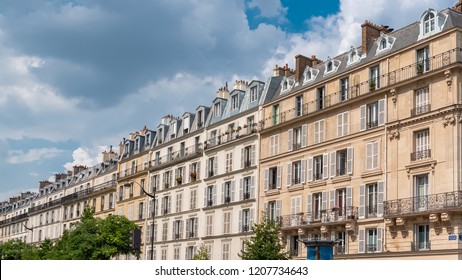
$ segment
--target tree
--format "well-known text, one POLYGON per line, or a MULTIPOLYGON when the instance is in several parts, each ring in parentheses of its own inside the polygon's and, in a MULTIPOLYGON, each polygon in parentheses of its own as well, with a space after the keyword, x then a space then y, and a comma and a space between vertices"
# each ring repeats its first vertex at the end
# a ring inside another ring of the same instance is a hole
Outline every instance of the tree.
POLYGON ((209 260, 209 258, 207 250, 204 244, 202 243, 199 248, 199 249, 193 257, 192 259, 195 260, 209 260))
POLYGON ((269 219, 264 215, 260 224, 256 224, 251 227, 254 234, 249 240, 244 240, 244 248, 239 255, 240 258, 244 260, 286 260, 290 258, 290 253, 284 251, 284 245, 279 241, 280 228, 280 224, 270 219, 269 219))
POLYGON ((33 246, 24 242, 20 240, 10 240, 6 242, 1 244, 0 245, 0 259, 5 260, 16 260, 29 259, 33 259, 33 250, 34 250, 33 246))

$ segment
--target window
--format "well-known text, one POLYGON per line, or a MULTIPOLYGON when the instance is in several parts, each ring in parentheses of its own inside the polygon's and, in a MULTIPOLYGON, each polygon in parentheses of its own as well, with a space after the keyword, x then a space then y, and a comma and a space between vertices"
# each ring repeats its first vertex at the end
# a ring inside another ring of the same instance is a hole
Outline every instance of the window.
POLYGON ((273 105, 272 116, 273 121, 273 125, 275 125, 279 124, 279 113, 280 115, 279 109, 279 105, 277 104, 275 105, 273 105))
POLYGON ((198 162, 194 163, 192 163, 189 168, 190 174, 190 182, 193 182, 199 179, 200 178, 199 174, 199 170, 200 166, 198 162))
POLYGON ((323 199, 322 193, 316 193, 312 195, 312 207, 311 211, 312 219, 315 220, 320 220, 321 218, 321 210, 325 209, 322 207, 322 203, 323 199))
POLYGON ((424 34, 426 34, 434 31, 435 29, 435 17, 434 13, 429 12, 424 18, 424 34))
POLYGON ((346 214, 350 212, 350 209, 346 209, 347 203, 347 189, 345 188, 340 188, 342 189, 337 189, 333 191, 331 191, 335 193, 331 193, 331 209, 333 209, 337 208, 338 210, 337 214, 340 216, 344 216, 346 214))
POLYGON ((101 205, 101 211, 103 211, 105 207, 105 196, 101 196, 100 200, 101 204, 100 207, 101 205))
POLYGON ((430 242, 429 238, 430 234, 430 228, 428 224, 424 224, 422 225, 415 225, 415 234, 414 241, 415 239, 415 244, 413 244, 413 249, 416 251, 430 250, 430 242))
POLYGON ((431 157, 431 151, 429 143, 429 131, 430 130, 426 129, 424 130, 418 131, 414 133, 414 151, 416 152, 411 153, 411 161, 414 161, 429 158, 431 157))
POLYGON ((414 203, 413 208, 418 211, 423 211, 427 210, 428 206, 428 196, 429 192, 428 179, 428 174, 424 174, 420 175, 414 176, 414 192, 415 198, 413 199, 414 203))
POLYGON ((300 256, 301 251, 299 247, 299 243, 300 243, 298 235, 290 235, 288 236, 287 237, 287 246, 291 255, 296 257, 300 256))
POLYGON ((346 232, 345 231, 342 231, 338 232, 334 232, 334 237, 337 242, 337 243, 334 248, 336 250, 334 251, 336 255, 342 255, 347 253, 347 243, 348 237, 346 232))
POLYGON ((225 260, 229 260, 230 258, 230 243, 228 242, 222 244, 222 259, 225 260))
POLYGON ((340 79, 340 86, 339 101, 341 102, 345 101, 349 99, 349 79, 348 77, 346 78, 340 79))
POLYGON ((246 200, 254 197, 253 177, 249 176, 242 179, 241 178, 241 183, 240 200, 246 200))
POLYGON ((303 114, 303 95, 300 95, 295 98, 295 113, 297 117, 302 116, 303 114))
MULTIPOLYGON (((301 196, 297 196, 295 197, 291 197, 291 214, 293 218, 294 216, 302 213, 301 206, 301 202, 302 198, 301 196)), ((298 224, 292 224, 291 225, 295 226, 298 224)))
POLYGON ((378 251, 378 246, 379 246, 378 242, 377 229, 375 228, 373 229, 367 229, 366 232, 367 236, 366 237, 366 251, 367 253, 374 252, 378 251))
POLYGON ((429 89, 430 88, 426 87, 415 91, 414 96, 414 107, 411 111, 411 116, 414 116, 429 112, 430 111, 429 94, 429 89))
POLYGON ((250 88, 250 102, 253 102, 257 101, 258 97, 257 86, 254 86, 250 88))
POLYGON ((316 144, 320 143, 324 141, 324 120, 319 120, 314 123, 314 144, 316 144))
POLYGON ((305 180, 306 160, 298 160, 300 161, 295 161, 291 163, 287 164, 287 186, 295 185, 300 183, 305 184, 305 180))
POLYGON ((183 194, 181 193, 177 193, 176 196, 176 213, 180 213, 182 210, 182 198, 183 194))
POLYGON ((251 228, 251 224, 253 223, 253 217, 251 209, 243 209, 239 211, 239 231, 242 232, 249 232, 251 228))
POLYGON ((186 225, 187 230, 186 235, 187 233, 187 238, 193 238, 197 237, 198 226, 198 222, 197 218, 193 217, 194 218, 189 218, 185 221, 187 222, 186 225))
POLYGON ((333 59, 329 57, 328 56, 326 63, 324 75, 327 75, 336 72, 341 62, 338 60, 333 59))
POLYGON ((325 103, 325 87, 321 87, 317 89, 316 98, 317 96, 316 103, 316 110, 320 110, 324 108, 326 104, 325 103))
POLYGON ((206 215, 206 236, 212 236, 213 234, 213 214, 210 214, 206 215))
POLYGON ((385 122, 385 99, 382 99, 372 103, 365 105, 360 106, 360 129, 361 131, 383 125, 385 122))
POLYGON ((353 166, 353 148, 351 147, 349 148, 333 152, 330 153, 330 177, 341 176, 348 174, 352 174, 353 166))
POLYGON ((226 162, 225 171, 226 173, 234 171, 233 170, 233 152, 228 152, 230 153, 226 153, 226 162))
POLYGON ((174 222, 173 220, 173 240, 178 240, 183 238, 182 232, 183 230, 183 221, 179 220, 175 220, 174 222))
POLYGON ((133 198, 134 194, 134 186, 135 185, 131 184, 129 186, 129 198, 133 198))
POLYGON ((213 116, 215 117, 219 117, 221 114, 221 108, 220 103, 215 103, 213 107, 213 116))
POLYGON ((185 183, 185 172, 186 170, 184 166, 180 167, 178 167, 175 171, 175 178, 176 186, 180 186, 184 181, 185 183))
POLYGON ((373 217, 377 216, 377 198, 378 192, 376 183, 372 184, 370 184, 366 185, 367 197, 366 216, 367 217, 373 217))
POLYGON ((231 211, 228 211, 223 213, 223 234, 230 234, 231 232, 231 211))
POLYGON ((169 196, 164 196, 162 199, 162 213, 163 215, 171 213, 171 197, 169 196))
POLYGON ((368 229, 359 229, 359 241, 358 252, 361 253, 366 253, 381 252, 382 250, 382 237, 383 229, 381 228, 370 228, 368 229))
POLYGON ((212 185, 206 188, 205 196, 205 200, 204 207, 210 207, 216 205, 216 186, 212 185))
POLYGON ((303 126, 292 129, 288 129, 288 151, 290 151, 297 150, 301 148, 306 147, 307 133, 307 125, 301 125, 303 126))
POLYGON ((124 186, 119 186, 119 201, 122 201, 124 198, 124 186))
POLYGON ((380 73, 379 66, 375 66, 370 68, 370 73, 369 86, 370 90, 380 89, 380 73))
POLYGON ((364 218, 381 216, 383 214, 384 186, 384 182, 380 181, 381 182, 371 183, 364 185, 365 184, 360 185, 359 206, 359 218, 364 218))
POLYGON ((268 190, 279 188, 281 187, 281 170, 280 166, 276 167, 272 167, 267 169, 265 169, 265 178, 264 187, 265 191, 268 190))
POLYGON ((427 47, 417 50, 417 60, 416 69, 417 73, 422 73, 430 70, 430 68, 429 47, 427 47))
POLYGON ((168 223, 166 222, 163 223, 162 232, 162 241, 166 241, 167 240, 168 228, 168 223))
POLYGON ((231 96, 231 110, 235 110, 238 109, 239 105, 239 98, 238 94, 231 96))
POLYGON ((172 171, 166 171, 165 173, 164 171, 163 178, 163 184, 165 189, 169 189, 168 188, 172 187, 172 171))
POLYGON ((354 63, 359 61, 361 56, 360 49, 358 50, 351 46, 349 53, 348 58, 347 66, 354 63))
POLYGON ((337 137, 342 137, 348 135, 348 111, 337 115, 337 137))
POLYGON ((379 149, 379 145, 378 141, 376 141, 372 142, 366 143, 366 169, 368 170, 378 168, 379 159, 378 158, 379 149))
POLYGON ((378 47, 377 48, 376 55, 391 49, 395 41, 395 38, 390 36, 389 35, 382 32, 377 40, 378 47))
POLYGON ((265 208, 266 210, 266 214, 268 219, 273 221, 277 221, 278 220, 280 216, 281 206, 281 200, 273 200, 275 201, 271 201, 267 202, 267 204, 265 208))
POLYGON ((179 260, 180 258, 180 247, 176 246, 178 247, 174 247, 174 260, 179 260))
POLYGON ((153 175, 151 178, 151 193, 155 193, 155 191, 160 189, 160 175, 153 175))
POLYGON ((255 145, 250 145, 243 148, 242 147, 241 158, 241 168, 247 168, 252 166, 255 165, 255 145))
POLYGON ((311 82, 315 80, 319 71, 318 69, 312 68, 308 66, 307 66, 304 71, 303 73, 304 79, 303 84, 305 84, 311 82))
POLYGON ((217 172, 217 165, 218 163, 216 157, 210 157, 206 163, 207 163, 207 165, 208 177, 212 177, 218 175, 217 172))
POLYGON ((234 201, 233 196, 234 198, 234 182, 228 181, 222 184, 222 198, 223 204, 232 202, 234 201))
POLYGON ((279 134, 270 136, 270 156, 273 156, 278 154, 279 152, 279 134))
POLYGON ((167 161, 172 161, 173 159, 173 147, 168 147, 167 154, 167 161))
POLYGON ((197 201, 197 190, 195 189, 193 190, 191 190, 190 195, 190 210, 192 210, 196 209, 197 201))
POLYGON ((313 157, 308 158, 308 181, 327 179, 329 175, 328 172, 328 153, 321 155, 313 157))

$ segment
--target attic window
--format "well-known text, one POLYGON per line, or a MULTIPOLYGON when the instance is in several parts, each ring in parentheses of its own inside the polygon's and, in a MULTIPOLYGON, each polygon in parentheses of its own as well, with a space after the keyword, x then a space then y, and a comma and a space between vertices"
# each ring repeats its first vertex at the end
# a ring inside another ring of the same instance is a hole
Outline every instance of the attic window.
POLYGON ((331 59, 333 58, 328 57, 327 61, 326 62, 326 66, 325 70, 324 75, 327 75, 336 72, 341 62, 337 60, 331 59))
POLYGON ((231 97, 231 110, 235 110, 238 109, 239 105, 239 98, 238 94, 236 94, 231 97))
POLYGON ((388 35, 382 32, 379 38, 377 40, 378 47, 376 53, 377 54, 379 54, 386 51, 391 49, 395 41, 395 38, 388 35))
POLYGON ((294 81, 293 80, 286 77, 285 76, 281 82, 281 92, 283 92, 283 93, 288 91, 291 90, 294 85, 294 81))
POLYGON ((426 37, 433 35, 441 31, 442 31, 443 28, 446 21, 447 17, 446 15, 440 12, 438 12, 434 9, 428 9, 421 15, 420 22, 420 33, 418 39, 419 40, 426 37))
POLYGON ((254 86, 250 88, 250 102, 253 102, 257 100, 257 86, 254 86))
POLYGON ((215 103, 214 106, 213 111, 214 117, 219 117, 221 112, 220 111, 220 103, 215 103))
POLYGON ((354 63, 359 62, 361 58, 361 53, 360 49, 357 49, 352 46, 351 47, 348 55, 348 59, 347 66, 354 63))
POLYGON ((311 82, 315 80, 317 75, 319 72, 319 70, 317 69, 312 68, 308 66, 307 66, 304 71, 303 74, 304 79, 303 84, 305 84, 311 82))

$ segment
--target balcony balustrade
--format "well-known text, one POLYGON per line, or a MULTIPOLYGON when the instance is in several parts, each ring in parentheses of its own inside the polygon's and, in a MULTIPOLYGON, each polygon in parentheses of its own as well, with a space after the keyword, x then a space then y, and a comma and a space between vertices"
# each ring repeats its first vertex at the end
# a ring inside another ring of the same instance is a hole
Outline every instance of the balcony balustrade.
POLYGON ((429 104, 421 106, 411 109, 411 116, 416 116, 431 111, 431 105, 429 104))
POLYGON ((419 151, 411 153, 410 155, 411 161, 414 161, 429 158, 431 157, 431 149, 427 149, 425 150, 419 151))
POLYGON ((237 129, 232 131, 228 131, 223 135, 219 135, 210 139, 205 142, 205 146, 204 148, 205 150, 213 148, 227 143, 232 142, 237 139, 247 136, 252 135, 257 133, 257 124, 252 124, 247 126, 247 128, 243 129, 237 129))
POLYGON ((282 215, 280 219, 282 228, 303 227, 303 226, 318 225, 328 223, 346 222, 357 219, 357 207, 353 206, 349 206, 349 207, 329 209, 326 210, 314 211, 306 213, 302 213, 283 216, 282 215))
POLYGON ((401 199, 385 201, 384 204, 384 216, 392 216, 405 215, 418 214, 424 212, 438 212, 450 210, 461 210, 462 206, 462 191, 453 191, 455 192, 450 192, 428 195, 419 196, 401 199))
POLYGON ((197 144, 171 153, 161 157, 156 158, 152 160, 151 169, 153 171, 173 165, 179 162, 194 158, 199 156, 202 152, 202 144, 197 144))
MULTIPOLYGON (((422 76, 415 70, 418 63, 413 63, 393 71, 386 73, 377 78, 377 84, 373 87, 370 86, 370 79, 355 85, 351 85, 349 88, 341 90, 337 92, 330 92, 321 99, 314 100, 310 102, 303 104, 303 114, 299 114, 296 107, 291 108, 286 111, 274 114, 260 121, 260 130, 264 130, 295 119, 301 116, 321 111, 338 104, 348 102, 348 100, 357 98, 395 85, 422 76), (349 93, 347 95, 343 94, 345 90, 349 93), (345 98, 338 98, 342 96, 345 98)), ((423 75, 426 75, 435 71, 443 69, 452 63, 462 62, 462 49, 456 48, 429 58, 428 69, 423 75)), ((430 106, 426 108, 420 108, 414 111, 415 114, 427 112, 424 110, 430 110, 430 106)))

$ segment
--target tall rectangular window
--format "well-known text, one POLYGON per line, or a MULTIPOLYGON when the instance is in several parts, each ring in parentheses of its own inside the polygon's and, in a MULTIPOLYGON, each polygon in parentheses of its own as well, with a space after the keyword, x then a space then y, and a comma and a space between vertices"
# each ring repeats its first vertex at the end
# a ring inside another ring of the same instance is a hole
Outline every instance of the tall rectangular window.
POLYGON ((321 87, 317 89, 316 96, 316 110, 320 110, 324 108, 326 104, 325 103, 325 87, 321 87))
POLYGON ((426 129, 414 133, 414 153, 411 154, 411 161, 419 160, 428 158, 431 156, 431 152, 429 142, 429 131, 430 130, 426 129))
POLYGON ((345 101, 349 99, 349 79, 348 77, 346 78, 340 79, 340 88, 339 101, 341 102, 345 101))
POLYGON ((417 60, 416 69, 417 73, 422 73, 430 70, 430 59, 429 48, 427 45, 427 47, 417 50, 417 60))
POLYGON ((337 115, 337 137, 342 137, 347 135, 348 133, 348 111, 337 115))
POLYGON ((374 184, 370 184, 366 185, 367 197, 366 216, 369 217, 373 217, 377 216, 378 194, 377 183, 372 183, 374 184))
POLYGON ((378 141, 376 141, 372 142, 366 143, 366 169, 368 170, 378 168, 378 162, 379 164, 378 157, 379 149, 379 145, 378 141))
POLYGON ((280 115, 279 109, 279 105, 277 104, 273 106, 272 117, 273 121, 273 125, 275 125, 279 124, 279 113, 280 115))
POLYGON ((414 246, 414 250, 417 251, 429 250, 430 248, 430 242, 429 238, 430 234, 430 228, 428 224, 425 224, 421 225, 416 225, 415 228, 415 239, 414 237, 415 242, 414 246))
POLYGON ((235 110, 238 109, 239 105, 239 96, 238 94, 231 96, 231 110, 235 110))
POLYGON ((429 191, 428 178, 428 174, 420 174, 422 175, 418 175, 414 176, 414 194, 415 196, 413 200, 414 200, 414 209, 418 211, 424 211, 428 209, 428 197, 429 191))
POLYGON ((378 249, 378 242, 377 229, 375 228, 373 229, 367 229, 366 232, 366 248, 368 253, 372 252, 376 252, 378 249))
POLYGON ((316 144, 320 143, 324 141, 324 120, 319 120, 314 123, 314 144, 316 144))
POLYGON ((303 95, 300 95, 295 98, 295 113, 297 117, 303 115, 303 95))
POLYGON ((230 234, 231 232, 231 211, 228 211, 223 213, 223 234, 230 234))
POLYGON ((258 99, 257 86, 254 86, 250 88, 250 102, 254 102, 258 99))
POLYGON ((196 209, 197 201, 197 189, 193 189, 195 190, 191 190, 190 195, 190 210, 192 210, 196 209))
POLYGON ((370 90, 380 89, 380 73, 379 66, 375 66, 370 68, 370 77, 369 82, 370 90))
POLYGON ((430 110, 429 93, 429 89, 430 88, 427 87, 416 90, 414 94, 414 107, 411 111, 411 116, 414 116, 429 112, 430 110))

